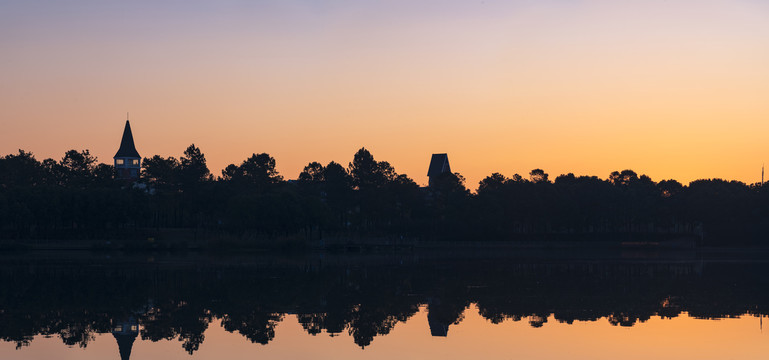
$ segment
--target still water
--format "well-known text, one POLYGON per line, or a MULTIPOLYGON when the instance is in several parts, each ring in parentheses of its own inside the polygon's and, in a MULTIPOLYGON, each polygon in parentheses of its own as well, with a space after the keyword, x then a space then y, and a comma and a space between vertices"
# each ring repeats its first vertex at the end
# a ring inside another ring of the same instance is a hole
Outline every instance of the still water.
POLYGON ((417 254, 380 255, 248 255, 233 257, 98 254, 28 255, 3 258, 0 267, 0 359, 251 359, 255 358, 412 359, 484 358, 564 359, 764 359, 769 353, 769 330, 763 332, 763 321, 769 309, 768 264, 760 260, 709 258, 695 254, 643 257, 595 256, 571 258, 417 254))

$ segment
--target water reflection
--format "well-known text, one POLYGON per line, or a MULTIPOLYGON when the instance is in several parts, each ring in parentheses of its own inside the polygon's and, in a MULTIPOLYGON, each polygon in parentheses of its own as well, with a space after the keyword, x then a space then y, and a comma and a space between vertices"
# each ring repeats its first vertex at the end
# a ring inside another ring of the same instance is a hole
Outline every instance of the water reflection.
POLYGON ((362 349, 372 344, 376 337, 390 333, 394 327, 426 308, 427 323, 423 331, 435 337, 452 337, 452 328, 461 323, 470 307, 493 325, 508 321, 524 321, 534 328, 547 327, 548 320, 571 325, 575 321, 608 321, 611 325, 629 327, 654 317, 673 318, 685 313, 694 318, 726 318, 744 315, 766 315, 769 301, 765 263, 709 261, 695 258, 633 261, 612 261, 589 259, 468 258, 422 254, 354 256, 328 255, 200 258, 195 256, 172 258, 85 256, 77 259, 47 258, 5 259, 0 269, 0 338, 21 347, 32 345, 36 335, 58 336, 65 344, 87 348, 97 334, 113 334, 122 359, 129 359, 135 340, 178 340, 185 351, 193 355, 204 341, 207 328, 220 322, 225 331, 239 334, 252 343, 267 344, 275 339, 277 325, 287 316, 295 317, 307 335, 346 333, 362 349))
POLYGON ((118 344, 121 360, 129 360, 133 344, 139 332, 139 322, 133 317, 129 317, 122 321, 118 321, 114 326, 112 333, 118 344))

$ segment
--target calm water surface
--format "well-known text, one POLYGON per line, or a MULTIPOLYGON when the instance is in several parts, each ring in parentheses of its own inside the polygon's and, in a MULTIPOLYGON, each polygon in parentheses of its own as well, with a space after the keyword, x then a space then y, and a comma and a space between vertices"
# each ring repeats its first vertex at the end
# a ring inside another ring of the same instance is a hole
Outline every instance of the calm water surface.
POLYGON ((763 321, 769 309, 768 264, 762 261, 704 258, 693 253, 670 256, 601 256, 575 257, 438 255, 413 253, 396 255, 312 255, 290 256, 262 255, 230 257, 95 254, 44 255, 36 254, 3 258, 0 267, 0 338, 0 359, 193 359, 312 358, 443 359, 449 358, 534 359, 764 359, 769 353, 769 330, 763 332, 763 321))

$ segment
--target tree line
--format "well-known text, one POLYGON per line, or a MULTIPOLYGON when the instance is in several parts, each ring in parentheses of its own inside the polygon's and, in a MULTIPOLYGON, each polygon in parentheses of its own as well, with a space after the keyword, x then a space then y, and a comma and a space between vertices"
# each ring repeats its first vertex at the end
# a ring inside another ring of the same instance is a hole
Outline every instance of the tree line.
POLYGON ((226 234, 241 238, 262 238, 297 237, 312 239, 328 236, 345 237, 402 237, 426 239, 531 239, 617 239, 670 238, 695 235, 707 244, 758 244, 769 235, 769 189, 766 185, 716 179, 697 180, 685 185, 673 180, 654 181, 631 170, 614 171, 605 179, 594 176, 559 175, 553 179, 542 169, 533 169, 526 177, 516 174, 509 178, 496 172, 481 180, 475 193, 471 193, 460 173, 445 173, 433 180, 430 187, 421 187, 386 161, 378 161, 365 147, 357 151, 347 166, 333 161, 328 163, 310 162, 295 180, 287 180, 277 172, 275 159, 266 153, 255 154, 238 164, 230 164, 216 177, 209 171, 204 153, 193 144, 179 158, 156 155, 141 160, 141 178, 135 182, 116 179, 113 166, 101 163, 87 151, 70 150, 58 161, 53 159, 37 160, 31 152, 21 151, 0 158, 0 237, 8 239, 49 239, 129 237, 149 229, 199 229, 215 234, 226 234))

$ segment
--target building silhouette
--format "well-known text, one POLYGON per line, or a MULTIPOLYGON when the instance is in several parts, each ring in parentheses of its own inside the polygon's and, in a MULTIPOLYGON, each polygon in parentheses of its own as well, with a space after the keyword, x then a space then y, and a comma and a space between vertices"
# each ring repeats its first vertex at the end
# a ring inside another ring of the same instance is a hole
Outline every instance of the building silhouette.
POLYGON ((439 154, 432 154, 432 155, 427 175, 429 180, 428 181, 428 186, 432 186, 435 179, 436 179, 441 175, 445 173, 451 173, 448 157, 446 153, 441 153, 439 154))
POLYGON ((126 120, 125 126, 121 141, 120 147, 114 157, 114 165, 116 172, 116 176, 118 179, 135 180, 139 178, 141 157, 135 147, 129 120, 126 120))
POLYGON ((138 322, 133 316, 116 323, 113 329, 112 333, 118 344, 121 360, 129 360, 133 344, 138 334, 138 322))
POLYGON ((449 326, 457 320, 457 314, 453 312, 450 306, 444 306, 441 299, 436 297, 429 297, 427 300, 428 303, 427 316, 428 323, 431 336, 436 337, 447 337, 448 334, 449 326))

